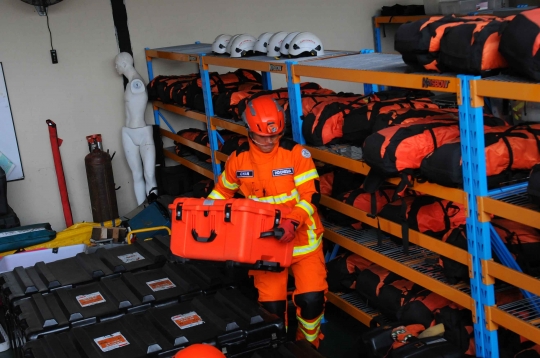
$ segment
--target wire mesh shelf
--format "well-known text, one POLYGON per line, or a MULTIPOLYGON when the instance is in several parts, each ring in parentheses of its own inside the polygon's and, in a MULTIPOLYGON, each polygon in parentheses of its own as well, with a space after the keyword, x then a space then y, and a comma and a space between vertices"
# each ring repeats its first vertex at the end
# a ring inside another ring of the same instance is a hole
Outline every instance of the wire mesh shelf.
POLYGON ((410 246, 408 254, 403 253, 403 247, 393 242, 383 233, 383 239, 380 245, 378 243, 378 235, 376 230, 369 229, 365 230, 356 230, 352 228, 338 226, 323 220, 323 225, 327 231, 329 230, 384 256, 438 281, 442 283, 450 286, 466 294, 470 294, 470 288, 468 283, 459 283, 455 285, 450 284, 446 278, 442 269, 438 263, 439 255, 420 246, 410 246))
POLYGON ((163 52, 167 52, 181 54, 197 54, 212 53, 212 44, 204 43, 200 43, 198 44, 193 44, 174 46, 158 48, 154 48, 150 50, 153 50, 163 52))
POLYGON ((340 145, 334 145, 324 146, 312 147, 315 149, 326 152, 344 157, 349 159, 356 160, 363 160, 363 155, 362 148, 356 146, 344 145, 338 144, 340 145))
POLYGON ((501 75, 492 76, 481 79, 484 81, 505 82, 517 83, 524 84, 539 84, 539 83, 530 79, 524 77, 520 77, 501 74, 501 75))
POLYGON ((509 314, 535 326, 540 327, 540 297, 536 296, 524 299, 511 303, 499 306, 498 308, 504 311, 509 314))
POLYGON ((207 170, 212 171, 212 164, 205 161, 200 160, 199 158, 194 155, 190 154, 183 156, 185 155, 177 155, 175 151, 175 146, 171 146, 171 147, 164 148, 164 149, 178 157, 190 162, 198 166, 207 170))
POLYGON ((377 53, 372 53, 370 54, 360 54, 326 59, 323 61, 317 61, 302 63, 302 65, 316 67, 320 67, 340 69, 366 71, 375 71, 392 73, 411 74, 425 74, 433 76, 456 77, 456 74, 445 73, 425 72, 417 72, 406 64, 404 63, 401 55, 377 53))

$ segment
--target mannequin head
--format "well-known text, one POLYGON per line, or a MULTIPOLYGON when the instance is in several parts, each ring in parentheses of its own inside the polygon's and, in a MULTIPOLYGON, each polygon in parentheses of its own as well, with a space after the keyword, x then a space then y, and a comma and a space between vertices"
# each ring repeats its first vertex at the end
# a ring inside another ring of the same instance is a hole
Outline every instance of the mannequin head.
POLYGON ((120 52, 115 58, 115 65, 117 72, 121 75, 125 74, 127 68, 132 67, 134 63, 133 58, 129 53, 125 52, 120 52))

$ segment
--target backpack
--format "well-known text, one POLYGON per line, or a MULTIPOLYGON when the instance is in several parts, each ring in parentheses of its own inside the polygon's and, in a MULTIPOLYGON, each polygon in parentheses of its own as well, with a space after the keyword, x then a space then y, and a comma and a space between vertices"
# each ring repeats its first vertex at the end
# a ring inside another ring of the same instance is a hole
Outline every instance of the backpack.
POLYGON ((513 20, 507 23, 502 32, 499 48, 500 53, 504 56, 510 68, 517 73, 540 82, 540 54, 538 50, 540 49, 540 43, 536 40, 540 34, 540 9, 532 9, 534 10, 525 11, 515 16, 513 20))
POLYGON ((533 276, 540 276, 540 232, 538 229, 516 222, 501 218, 497 218, 490 221, 510 252, 514 257, 517 263, 526 274, 533 276))
POLYGON ((444 34, 441 40, 439 57, 438 61, 442 67, 454 72, 468 74, 480 75, 489 72, 496 72, 501 69, 508 67, 508 63, 499 51, 500 35, 501 29, 505 26, 504 21, 509 21, 512 17, 504 20, 496 19, 489 21, 467 23, 445 29, 444 34))
MULTIPOLYGON (((530 170, 536 163, 540 162, 540 124, 523 124, 510 127, 506 126, 484 127, 486 166, 486 173, 488 177, 488 183, 490 187, 494 186, 516 175, 516 171, 525 170, 530 170)), ((461 166, 461 143, 456 139, 440 146, 423 159, 420 170, 423 177, 432 182, 447 186, 462 186, 463 180, 461 166)))

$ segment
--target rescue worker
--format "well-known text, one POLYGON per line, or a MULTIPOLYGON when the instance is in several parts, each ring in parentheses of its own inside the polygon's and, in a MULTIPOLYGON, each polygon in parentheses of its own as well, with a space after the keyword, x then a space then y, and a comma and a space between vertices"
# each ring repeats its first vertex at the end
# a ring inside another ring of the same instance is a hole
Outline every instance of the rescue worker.
MULTIPOLYGON (((283 137, 285 126, 284 111, 275 100, 265 97, 260 97, 249 102, 242 116, 248 130, 248 141, 241 145, 228 159, 223 172, 208 198, 215 199, 229 199, 239 190, 247 198, 262 202, 287 205, 292 208, 291 212, 283 217, 279 226, 284 232, 280 240, 285 243, 294 240, 294 248, 291 269, 295 279, 295 288, 292 298, 295 306, 298 325, 296 340, 306 339, 317 348, 323 336, 320 327, 323 316, 327 289, 326 270, 322 249, 322 241, 323 227, 317 213, 316 205, 321 197, 318 188, 318 174, 309 151, 293 141, 283 137)), ((248 275, 253 276, 255 285, 259 293, 259 302, 269 311, 283 318, 286 323, 288 269, 278 273, 274 272, 251 270, 248 275)))

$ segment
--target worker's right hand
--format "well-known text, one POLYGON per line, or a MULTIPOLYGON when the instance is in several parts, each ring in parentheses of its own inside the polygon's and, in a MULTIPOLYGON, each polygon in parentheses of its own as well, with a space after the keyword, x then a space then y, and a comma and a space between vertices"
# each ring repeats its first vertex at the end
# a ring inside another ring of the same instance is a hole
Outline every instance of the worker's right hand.
POLYGON ((295 231, 299 224, 299 223, 291 219, 286 218, 282 219, 277 229, 281 229, 283 231, 283 235, 281 237, 279 241, 283 243, 288 243, 294 240, 295 236, 295 231))

